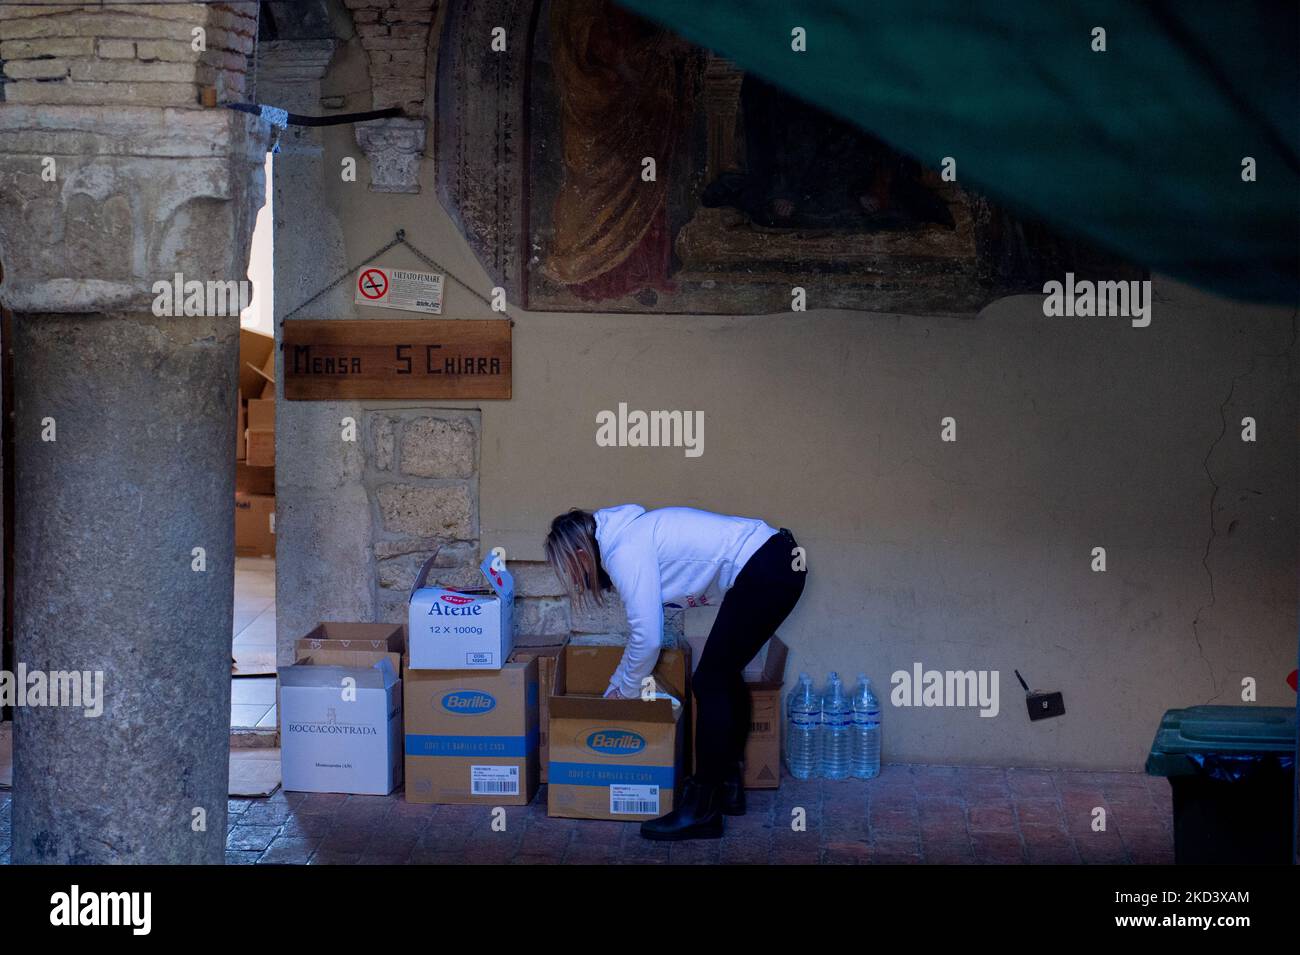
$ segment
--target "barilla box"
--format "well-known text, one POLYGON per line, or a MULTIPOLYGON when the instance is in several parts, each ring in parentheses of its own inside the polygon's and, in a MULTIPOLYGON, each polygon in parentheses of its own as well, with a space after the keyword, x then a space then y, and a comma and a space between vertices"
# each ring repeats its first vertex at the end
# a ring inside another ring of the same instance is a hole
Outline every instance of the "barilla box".
POLYGON ((291 791, 388 795, 402 782, 402 684, 387 657, 381 657, 373 666, 351 667, 320 665, 309 659, 279 669, 279 716, 281 728, 281 759, 283 788, 291 791))
POLYGON ((434 558, 427 559, 417 576, 408 609, 409 667, 414 670, 500 669, 505 665, 513 645, 513 616, 514 582, 503 562, 490 552, 478 567, 491 589, 460 591, 423 586, 434 558))
POLYGON ((751 698, 751 715, 744 753, 743 784, 746 789, 772 789, 779 788, 782 762, 781 731, 783 718, 782 695, 788 648, 779 637, 774 635, 767 644, 763 668, 757 680, 746 679, 746 686, 751 698))
POLYGON ((295 642, 295 661, 311 659, 314 663, 345 666, 372 666, 382 657, 387 658, 396 673, 400 673, 405 646, 405 626, 383 623, 322 622, 295 642))
POLYGON ((548 783, 549 735, 549 699, 553 691, 557 661, 568 641, 568 635, 516 635, 514 642, 514 647, 509 658, 510 662, 524 662, 530 659, 537 660, 539 691, 538 714, 539 736, 539 783, 548 783))
POLYGON ((538 669, 536 660, 507 664, 499 670, 421 670, 409 668, 404 672, 405 709, 407 713, 405 742, 406 800, 413 803, 527 805, 535 794, 538 783, 538 669))
POLYGON ((569 644, 558 658, 554 692, 550 699, 548 790, 548 816, 633 821, 661 816, 673 809, 684 766, 690 663, 689 649, 661 651, 654 673, 656 683, 682 703, 677 708, 667 699, 615 700, 601 698, 624 650, 618 646, 577 646, 569 644))

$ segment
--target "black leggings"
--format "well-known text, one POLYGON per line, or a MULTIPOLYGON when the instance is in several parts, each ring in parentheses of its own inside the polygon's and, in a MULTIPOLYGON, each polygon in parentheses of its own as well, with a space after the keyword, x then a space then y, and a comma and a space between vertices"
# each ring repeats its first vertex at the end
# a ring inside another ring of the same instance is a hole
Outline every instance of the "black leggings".
POLYGON ((790 531, 783 528, 766 542, 749 558, 724 598, 693 677, 693 688, 697 704, 697 778, 705 783, 719 783, 740 764, 750 726, 750 696, 741 673, 793 609, 805 587, 806 571, 794 569, 796 543, 790 531))

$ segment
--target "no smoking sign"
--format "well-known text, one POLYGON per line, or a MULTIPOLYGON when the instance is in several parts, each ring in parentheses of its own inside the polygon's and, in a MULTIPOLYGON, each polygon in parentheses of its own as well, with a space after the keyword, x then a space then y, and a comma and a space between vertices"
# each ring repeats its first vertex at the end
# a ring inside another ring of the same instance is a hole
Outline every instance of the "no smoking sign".
POLYGON ((364 270, 358 281, 358 291, 363 300, 372 302, 387 295, 389 284, 387 277, 381 269, 372 268, 364 270))
POLYGON ((393 309, 441 314, 444 276, 436 273, 427 273, 376 266, 370 266, 362 269, 357 279, 354 300, 356 304, 393 309))

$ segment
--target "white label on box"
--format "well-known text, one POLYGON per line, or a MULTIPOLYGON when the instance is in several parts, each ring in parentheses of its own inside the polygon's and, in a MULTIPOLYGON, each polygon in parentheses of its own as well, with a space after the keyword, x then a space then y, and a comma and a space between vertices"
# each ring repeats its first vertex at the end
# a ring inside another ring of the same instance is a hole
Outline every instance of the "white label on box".
POLYGON ((441 314, 444 278, 441 274, 371 266, 363 269, 358 278, 353 301, 358 304, 394 309, 441 314))
POLYGON ((466 664, 472 666, 489 666, 493 664, 494 660, 494 654, 487 652, 479 652, 475 653, 470 653, 466 654, 466 664))
POLYGON ((519 768, 514 766, 470 765, 471 795, 516 795, 520 794, 519 777, 519 768))
POLYGON ((633 785, 611 784, 610 788, 610 814, 659 815, 659 785, 633 785))

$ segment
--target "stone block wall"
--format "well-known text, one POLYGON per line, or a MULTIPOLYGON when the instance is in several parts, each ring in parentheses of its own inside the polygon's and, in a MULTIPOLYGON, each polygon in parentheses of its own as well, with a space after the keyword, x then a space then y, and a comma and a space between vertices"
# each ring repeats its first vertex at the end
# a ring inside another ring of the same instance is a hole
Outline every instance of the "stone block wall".
POLYGON ((481 586, 477 566, 480 556, 478 520, 478 451, 481 422, 478 411, 417 408, 374 411, 367 413, 364 482, 372 511, 373 547, 376 570, 376 612, 380 620, 399 622, 404 621, 406 601, 420 566, 430 556, 436 554, 438 573, 429 575, 431 585, 453 587, 481 586))
POLYGON ((253 53, 257 32, 257 3, 244 1, 199 5, 124 4, 108 7, 54 0, 42 6, 0 6, 0 94, 7 102, 27 104, 167 106, 188 107, 198 104, 201 87, 216 87, 218 103, 243 99, 249 54, 253 53), (195 50, 195 29, 201 29, 203 50, 195 50))
MULTIPOLYGON (((436 558, 427 582, 433 586, 471 589, 486 586, 477 565, 495 543, 480 535, 478 482, 482 418, 477 410, 413 408, 368 411, 362 480, 371 506, 376 619, 396 623, 406 621, 406 603, 420 567, 430 555, 436 558)), ((627 614, 615 593, 604 608, 574 609, 557 577, 544 561, 517 561, 505 555, 516 584, 515 630, 517 634, 560 636, 588 634, 627 635, 627 614)), ((682 635, 682 613, 667 611, 665 619, 665 639, 672 644, 682 635)))

